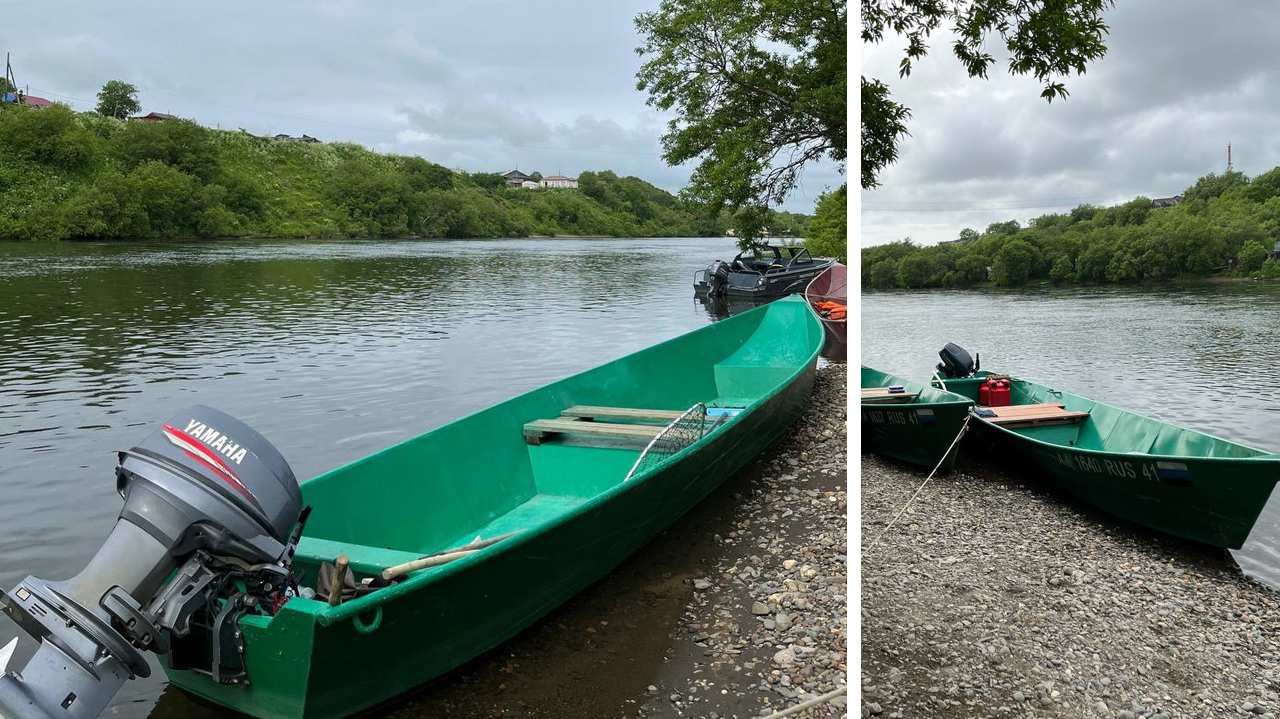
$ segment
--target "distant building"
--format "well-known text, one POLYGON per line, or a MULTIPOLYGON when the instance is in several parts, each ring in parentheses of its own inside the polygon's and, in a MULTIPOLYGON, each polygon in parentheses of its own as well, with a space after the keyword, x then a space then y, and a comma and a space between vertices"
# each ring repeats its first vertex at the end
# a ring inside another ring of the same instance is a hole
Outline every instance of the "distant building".
POLYGON ((540 187, 539 183, 535 182, 531 180, 526 180, 519 185, 524 189, 537 189, 540 187))
POLYGON ((44 108, 53 104, 53 102, 43 98, 19 93, 4 93, 0 95, 0 103, 13 104, 20 104, 36 108, 44 108))
POLYGON ((542 179, 541 186, 548 188, 573 189, 578 189, 578 179, 559 175, 551 175, 542 179))
POLYGON ((1168 198, 1160 198, 1152 200, 1152 208, 1170 207, 1181 203, 1182 196, 1180 195, 1168 198))
POLYGON ((321 141, 314 137, 304 134, 298 137, 291 136, 287 134, 276 134, 272 139, 276 141, 287 142, 322 143, 321 141))
POLYGON ((516 169, 515 169, 502 173, 502 176, 509 186, 520 187, 526 180, 531 180, 531 176, 516 169))
POLYGON ((132 120, 146 122, 157 122, 174 119, 178 119, 175 115, 164 113, 152 112, 143 116, 137 116, 130 118, 132 120))

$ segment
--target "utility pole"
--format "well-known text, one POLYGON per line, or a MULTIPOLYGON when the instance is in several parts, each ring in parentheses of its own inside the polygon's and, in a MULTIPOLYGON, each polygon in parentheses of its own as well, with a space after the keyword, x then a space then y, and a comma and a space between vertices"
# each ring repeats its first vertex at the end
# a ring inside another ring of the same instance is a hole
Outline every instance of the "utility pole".
POLYGON ((1228 159, 1226 171, 1228 173, 1232 172, 1233 170, 1231 154, 1231 145, 1229 141, 1228 146, 1228 159))

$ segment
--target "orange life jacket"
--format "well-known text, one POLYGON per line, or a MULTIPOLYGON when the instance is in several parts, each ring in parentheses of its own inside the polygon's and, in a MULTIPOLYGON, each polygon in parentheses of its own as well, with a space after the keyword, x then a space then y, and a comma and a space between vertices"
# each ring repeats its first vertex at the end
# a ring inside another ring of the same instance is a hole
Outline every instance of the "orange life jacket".
POLYGON ((847 319, 847 304, 842 304, 830 301, 815 302, 815 307, 820 315, 826 319, 837 320, 847 319))

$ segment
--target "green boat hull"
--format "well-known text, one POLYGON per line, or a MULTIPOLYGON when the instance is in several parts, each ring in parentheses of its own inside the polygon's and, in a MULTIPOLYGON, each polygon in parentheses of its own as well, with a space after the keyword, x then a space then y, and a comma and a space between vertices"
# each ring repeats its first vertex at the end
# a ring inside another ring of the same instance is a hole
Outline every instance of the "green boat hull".
POLYGON ((862 402, 861 407, 861 435, 864 448, 906 462, 932 468, 936 465, 948 470, 953 468, 962 444, 956 440, 974 402, 969 398, 865 367, 861 367, 861 388, 904 386, 907 394, 919 392, 919 396, 909 404, 883 404, 862 402))
MULTIPOLYGON (((1280 456, 1023 380, 1012 379, 1013 404, 1061 403, 1064 410, 1090 413, 1079 423, 1010 429, 981 420, 982 435, 996 439, 1002 451, 1036 472, 1052 486, 1108 513, 1174 535, 1216 546, 1239 548, 1244 543, 1280 477, 1280 456)), ((977 378, 946 381, 947 389, 976 399, 986 371, 977 378)))
POLYGON ((294 564, 313 586, 318 564, 346 553, 358 578, 433 552, 517 530, 521 533, 467 558, 412 574, 408 581, 332 608, 316 600, 292 598, 275 617, 251 616, 241 620, 250 686, 224 686, 189 671, 168 670, 171 683, 206 700, 262 719, 333 719, 368 709, 441 676, 508 639, 604 575, 692 507, 784 432, 809 402, 823 327, 799 297, 773 303, 511 399, 303 483, 304 500, 315 507, 294 564), (697 402, 745 408, 699 441, 658 466, 622 482, 641 451, 635 447, 589 445, 571 441, 525 442, 523 424, 552 417, 574 405, 683 410, 697 402))

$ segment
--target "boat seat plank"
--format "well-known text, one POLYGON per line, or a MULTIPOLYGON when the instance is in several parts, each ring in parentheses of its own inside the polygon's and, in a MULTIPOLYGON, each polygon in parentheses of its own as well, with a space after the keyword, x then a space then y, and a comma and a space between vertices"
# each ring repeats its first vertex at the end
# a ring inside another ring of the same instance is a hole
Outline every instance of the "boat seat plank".
POLYGON ((861 388, 861 403, 872 404, 900 404, 911 403, 920 395, 920 391, 913 393, 904 392, 894 393, 890 393, 888 387, 879 387, 875 388, 861 388))
POLYGON ((1089 412, 1067 411, 1061 403, 1045 404, 1021 405, 999 407, 979 407, 995 413, 996 417, 982 417, 985 421, 1011 429, 1051 425, 1070 424, 1078 423, 1089 416, 1089 412))
POLYGON ((577 405, 561 411, 562 417, 589 419, 596 419, 646 421, 670 423, 680 417, 685 412, 677 410, 644 409, 577 405))
POLYGON ((996 407, 984 406, 977 406, 981 409, 996 411, 999 416, 1013 416, 1021 414, 1038 414, 1047 411, 1053 411, 1053 408, 1061 409, 1065 406, 1060 403, 1055 403, 1051 404, 1036 404, 1001 406, 996 407))
POLYGON ((607 439, 624 439, 650 441, 665 428, 661 426, 609 423, 559 418, 538 420, 525 424, 523 429, 524 437, 529 444, 540 445, 549 435, 568 434, 607 439))

